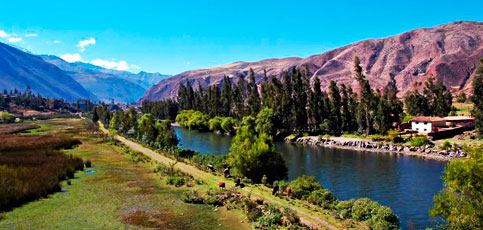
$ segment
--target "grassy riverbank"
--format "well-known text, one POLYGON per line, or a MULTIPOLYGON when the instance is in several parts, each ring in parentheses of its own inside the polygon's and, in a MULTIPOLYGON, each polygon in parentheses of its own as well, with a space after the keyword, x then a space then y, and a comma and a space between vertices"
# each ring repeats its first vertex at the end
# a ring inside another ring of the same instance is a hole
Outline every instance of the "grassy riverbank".
POLYGON ((70 185, 65 181, 61 184, 65 191, 52 194, 48 197, 31 202, 7 212, 0 213, 0 228, 13 229, 150 229, 154 228, 175 229, 250 229, 250 225, 246 223, 240 212, 231 211, 221 208, 216 211, 211 206, 188 204, 183 202, 179 198, 183 192, 190 188, 184 187, 178 188, 166 185, 158 175, 153 173, 151 163, 135 163, 127 157, 123 148, 106 143, 104 139, 85 129, 86 125, 81 119, 57 119, 34 122, 43 127, 42 132, 60 132, 66 136, 79 138, 83 143, 77 148, 63 152, 92 161, 94 173, 89 175, 84 172, 77 172, 74 179, 70 180, 70 185))

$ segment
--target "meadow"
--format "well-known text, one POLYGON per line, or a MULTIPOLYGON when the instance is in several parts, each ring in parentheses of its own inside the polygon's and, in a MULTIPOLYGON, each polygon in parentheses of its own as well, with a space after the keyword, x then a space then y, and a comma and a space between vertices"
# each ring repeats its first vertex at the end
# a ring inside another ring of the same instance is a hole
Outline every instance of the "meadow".
MULTIPOLYGON (((242 212, 228 211, 224 208, 215 209, 207 205, 188 204, 179 199, 183 193, 193 188, 186 186, 175 187, 166 184, 166 179, 153 172, 153 167, 158 164, 128 153, 125 149, 110 142, 108 138, 89 128, 91 124, 87 121, 78 119, 53 119, 55 120, 35 121, 36 124, 44 128, 42 133, 49 135, 60 135, 67 138, 79 139, 82 143, 78 147, 62 151, 64 156, 76 158, 92 162, 92 168, 76 172, 73 179, 66 180, 61 182, 62 191, 53 193, 45 197, 27 203, 12 210, 0 213, 0 228, 19 229, 154 229, 250 229, 250 225, 244 218, 242 212)), ((26 137, 32 138, 36 135, 27 135, 26 137)))

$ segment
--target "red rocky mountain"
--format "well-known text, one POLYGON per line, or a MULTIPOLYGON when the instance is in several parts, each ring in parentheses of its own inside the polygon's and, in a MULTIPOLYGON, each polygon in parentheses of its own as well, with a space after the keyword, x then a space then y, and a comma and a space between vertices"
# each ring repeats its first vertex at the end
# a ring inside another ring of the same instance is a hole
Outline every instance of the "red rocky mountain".
POLYGON ((264 70, 270 75, 281 77, 281 72, 295 66, 307 65, 313 77, 319 77, 323 88, 327 88, 331 80, 351 86, 357 90, 359 86, 353 76, 353 61, 355 56, 359 56, 365 74, 374 88, 383 88, 391 78, 395 78, 402 95, 406 91, 412 89, 414 82, 423 81, 431 75, 443 81, 445 85, 454 92, 465 91, 470 91, 472 74, 477 66, 479 59, 483 57, 483 22, 456 22, 429 28, 417 29, 394 36, 380 39, 369 39, 323 53, 305 58, 268 59, 256 62, 236 62, 231 64, 215 67, 188 71, 163 80, 149 89, 140 100, 149 100, 153 101, 176 96, 180 82, 185 82, 188 78, 196 87, 198 82, 204 87, 215 84, 221 84, 224 75, 231 77, 235 82, 240 74, 247 74, 251 67, 256 75, 257 83, 261 82, 264 70))

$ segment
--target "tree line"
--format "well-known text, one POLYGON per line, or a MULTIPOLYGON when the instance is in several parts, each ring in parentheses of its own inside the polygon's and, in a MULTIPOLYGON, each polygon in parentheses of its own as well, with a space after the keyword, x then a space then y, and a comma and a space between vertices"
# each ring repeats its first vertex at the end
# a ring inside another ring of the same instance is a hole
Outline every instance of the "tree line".
POLYGON ((277 130, 280 133, 305 132, 336 134, 355 132, 370 134, 375 132, 384 134, 393 127, 393 122, 398 122, 403 111, 403 104, 397 96, 398 90, 393 77, 382 91, 372 89, 363 72, 357 56, 354 61, 355 76, 361 89, 360 96, 349 86, 331 81, 327 91, 322 91, 320 79, 316 77, 311 81, 311 74, 306 66, 301 68, 292 67, 289 71, 282 71, 282 81, 273 75, 269 77, 265 72, 259 88, 257 85, 254 72, 250 69, 247 82, 243 74, 239 77, 237 82, 232 82, 231 78, 225 76, 220 86, 213 85, 203 89, 199 84, 196 91, 193 87, 191 81, 187 80, 185 84, 180 83, 177 101, 180 110, 196 110, 213 117, 217 116, 224 117, 233 117, 239 120, 248 115, 256 116, 262 108, 269 108, 274 111, 277 130))
POLYGON ((121 134, 136 139, 145 143, 152 147, 160 149, 168 149, 176 147, 178 143, 178 140, 172 128, 169 120, 158 120, 151 113, 146 113, 139 117, 137 112, 134 108, 130 108, 126 113, 122 110, 118 110, 114 112, 109 111, 105 105, 99 105, 94 108, 92 116, 92 120, 95 122, 99 121, 112 132, 121 134))

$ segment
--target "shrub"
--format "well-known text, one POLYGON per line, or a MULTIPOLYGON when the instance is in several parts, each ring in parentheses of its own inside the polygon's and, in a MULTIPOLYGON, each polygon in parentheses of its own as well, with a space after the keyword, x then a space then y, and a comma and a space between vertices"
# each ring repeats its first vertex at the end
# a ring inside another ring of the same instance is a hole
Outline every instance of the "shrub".
POLYGON ((223 131, 221 124, 222 124, 223 118, 218 116, 215 117, 209 120, 209 123, 208 121, 210 131, 215 131, 213 132, 219 131, 223 131))
POLYGON ((392 129, 388 131, 388 136, 390 140, 390 141, 394 143, 399 142, 399 131, 396 129, 392 129))
POLYGON ((191 159, 192 162, 201 169, 206 170, 207 165, 210 164, 214 166, 215 170, 220 170, 224 168, 229 167, 228 159, 229 158, 225 155, 207 154, 195 153, 191 159))
POLYGON ((292 224, 295 224, 300 222, 300 218, 299 217, 296 213, 296 212, 289 208, 284 208, 282 214, 284 218, 292 224))
POLYGON ((253 201, 249 199, 245 199, 242 203, 243 209, 245 210, 248 220, 252 222, 256 221, 259 217, 263 215, 262 211, 258 208, 257 209, 257 204, 253 201))
POLYGON ((355 200, 353 199, 352 199, 345 201, 341 201, 337 203, 336 208, 337 214, 339 218, 344 219, 350 218, 352 215, 352 211, 355 200))
POLYGON ((357 199, 354 203, 352 209, 352 218, 359 221, 364 221, 369 220, 372 216, 372 212, 376 210, 379 206, 379 204, 367 198, 360 198, 362 199, 357 199))
POLYGON ((291 186, 290 185, 290 183, 284 180, 277 180, 279 181, 275 181, 273 184, 273 186, 279 186, 279 191, 285 191, 287 187, 291 186))
POLYGON ((13 123, 15 120, 15 116, 7 112, 0 111, 0 123, 13 123))
POLYGON ((413 147, 418 147, 428 145, 430 142, 428 138, 426 137, 416 137, 410 140, 410 145, 413 147))
POLYGON ((452 147, 451 143, 448 141, 443 141, 442 145, 439 147, 443 150, 450 150, 452 147))
POLYGON ((183 127, 187 127, 191 130, 194 130, 192 129, 203 131, 208 130, 209 124, 208 125, 209 120, 209 116, 199 111, 191 110, 183 110, 177 115, 175 120, 183 127))
POLYGON ((403 118, 402 122, 405 123, 409 122, 413 117, 414 116, 409 115, 405 115, 403 118))
POLYGON ((325 189, 314 190, 308 197, 307 200, 311 203, 319 206, 323 208, 332 208, 334 204, 334 203, 337 199, 336 198, 329 190, 325 189))
POLYGON ((176 152, 179 157, 186 158, 190 158, 197 153, 196 151, 189 149, 177 149, 177 151, 176 152))
POLYGON ((181 200, 187 203, 199 204, 203 204, 204 202, 203 197, 199 195, 198 191, 196 190, 191 190, 193 191, 188 191, 184 192, 181 196, 181 200))
POLYGON ((166 180, 166 183, 171 185, 175 185, 177 187, 183 186, 185 183, 185 179, 184 177, 174 176, 168 176, 166 180))
POLYGON ((230 117, 226 117, 222 119, 221 127, 225 133, 230 134, 234 134, 235 132, 235 123, 236 123, 234 119, 230 117))
POLYGON ((383 230, 399 229, 400 222, 398 217, 394 214, 390 208, 383 206, 379 206, 374 210, 372 210, 372 216, 370 220, 369 219, 369 223, 372 229, 383 230))
POLYGON ((266 210, 265 214, 258 218, 257 222, 257 226, 258 225, 265 227, 268 227, 277 226, 282 224, 282 214, 278 208, 271 206, 267 206, 267 210, 266 210))
POLYGON ((314 191, 321 189, 323 189, 322 185, 318 182, 316 178, 312 176, 303 175, 291 182, 291 192, 292 196, 298 199, 307 199, 310 194, 314 191))

